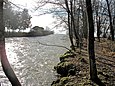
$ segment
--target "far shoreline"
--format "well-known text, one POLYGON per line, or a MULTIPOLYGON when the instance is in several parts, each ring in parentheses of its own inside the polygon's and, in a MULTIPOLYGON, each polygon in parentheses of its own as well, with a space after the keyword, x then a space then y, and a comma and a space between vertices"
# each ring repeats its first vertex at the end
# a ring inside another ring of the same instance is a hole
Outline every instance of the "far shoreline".
POLYGON ((42 36, 46 36, 51 34, 55 34, 54 33, 53 31, 45 31, 41 32, 5 32, 5 36, 6 38, 13 37, 33 37, 42 36))

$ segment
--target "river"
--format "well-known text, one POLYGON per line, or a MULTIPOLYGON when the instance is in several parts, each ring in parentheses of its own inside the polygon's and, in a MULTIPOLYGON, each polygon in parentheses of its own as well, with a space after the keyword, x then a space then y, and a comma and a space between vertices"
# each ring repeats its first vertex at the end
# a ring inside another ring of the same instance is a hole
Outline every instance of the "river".
MULTIPOLYGON (((54 66, 59 62, 59 58, 57 58, 67 50, 65 49, 60 47, 50 46, 45 46, 38 43, 40 42, 45 44, 58 45, 69 47, 69 40, 67 35, 62 35, 56 34, 54 35, 45 36, 39 37, 22 37, 6 38, 6 50, 8 59, 12 67, 19 79, 22 84, 22 86, 51 86, 52 81, 56 79, 56 74, 53 69, 54 66)), ((0 66, 0 80, 1 86, 11 86, 10 82, 9 82, 4 73, 2 70, 1 63, 0 66)))

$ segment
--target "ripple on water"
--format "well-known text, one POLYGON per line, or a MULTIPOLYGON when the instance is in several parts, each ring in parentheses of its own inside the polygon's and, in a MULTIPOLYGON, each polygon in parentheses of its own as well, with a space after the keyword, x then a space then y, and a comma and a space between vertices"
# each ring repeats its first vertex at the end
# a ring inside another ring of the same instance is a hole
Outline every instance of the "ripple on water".
MULTIPOLYGON (((19 79, 23 85, 24 86, 50 86, 51 82, 57 77, 53 76, 55 75, 55 72, 53 70, 54 65, 56 65, 57 64, 59 60, 58 59, 59 55, 65 52, 66 50, 62 48, 57 47, 45 46, 42 45, 37 42, 39 41, 43 43, 48 44, 62 45, 68 47, 69 45, 68 41, 69 41, 67 36, 65 35, 48 35, 50 36, 36 37, 27 37, 15 38, 17 37, 11 38, 7 38, 6 41, 6 48, 8 59, 10 62, 19 79)), ((2 70, 0 68, 0 77, 3 76, 6 78, 4 80, 2 77, 2 80, 3 82, 0 81, 3 84, 7 84, 1 86, 11 86, 8 81, 6 77, 2 74, 1 73, 2 70)))

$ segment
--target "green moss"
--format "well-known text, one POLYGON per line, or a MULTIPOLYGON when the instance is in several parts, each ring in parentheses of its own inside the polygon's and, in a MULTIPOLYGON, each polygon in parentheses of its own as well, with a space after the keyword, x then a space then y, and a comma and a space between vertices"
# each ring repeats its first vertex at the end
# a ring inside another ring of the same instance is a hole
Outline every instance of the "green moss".
POLYGON ((60 74, 62 76, 67 76, 68 74, 72 75, 75 75, 76 69, 75 65, 73 63, 69 62, 61 62, 59 63, 58 64, 58 65, 54 67, 58 74, 60 74), (73 73, 74 74, 72 74, 72 73, 73 73))
POLYGON ((60 82, 63 84, 69 83, 68 82, 70 78, 68 77, 63 77, 64 78, 61 78, 60 82))
POLYGON ((75 86, 75 83, 71 82, 69 82, 64 86, 75 86))
POLYGON ((69 82, 70 78, 68 77, 63 77, 59 79, 58 80, 53 82, 51 86, 67 86, 65 85, 69 82))
POLYGON ((58 86, 60 82, 60 79, 56 79, 58 80, 52 82, 51 86, 58 86))
POLYGON ((60 56, 60 61, 65 61, 65 59, 70 57, 73 58, 74 56, 74 54, 68 51, 65 53, 63 53, 65 54, 60 56))
POLYGON ((83 84, 83 86, 88 86, 92 83, 91 82, 90 80, 86 80, 86 78, 83 84))
POLYGON ((74 83, 73 84, 70 80, 71 78, 66 76, 71 75, 75 75, 76 73, 76 67, 74 63, 73 65, 73 63, 68 61, 68 58, 73 58, 75 55, 69 51, 67 51, 67 52, 60 56, 60 60, 61 62, 56 65, 58 66, 54 66, 54 68, 57 72, 57 73, 61 75, 61 78, 56 80, 56 81, 53 82, 51 86, 75 86, 74 83))
POLYGON ((83 57, 79 56, 79 61, 87 64, 88 63, 87 60, 86 61, 83 57))

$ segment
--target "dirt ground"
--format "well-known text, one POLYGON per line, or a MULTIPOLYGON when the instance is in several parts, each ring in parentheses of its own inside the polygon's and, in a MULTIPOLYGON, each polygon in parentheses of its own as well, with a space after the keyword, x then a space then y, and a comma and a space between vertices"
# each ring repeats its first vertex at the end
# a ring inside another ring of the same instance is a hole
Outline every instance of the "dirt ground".
MULTIPOLYGON (((109 40, 105 39, 101 39, 101 40, 99 43, 96 38, 95 43, 95 54, 97 70, 98 76, 101 81, 107 86, 115 86, 115 42, 113 42, 109 40)), ((81 54, 80 51, 80 49, 76 49, 76 55, 74 55, 74 58, 69 58, 71 57, 66 58, 66 61, 69 62, 70 62, 76 66, 76 74, 74 75, 69 75, 62 77, 58 77, 58 82, 54 82, 56 83, 51 85, 54 86, 99 86, 90 80, 89 69, 89 62, 87 48, 87 43, 85 39, 83 45, 83 46, 81 50, 81 54)))

